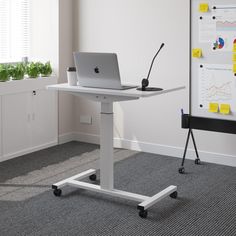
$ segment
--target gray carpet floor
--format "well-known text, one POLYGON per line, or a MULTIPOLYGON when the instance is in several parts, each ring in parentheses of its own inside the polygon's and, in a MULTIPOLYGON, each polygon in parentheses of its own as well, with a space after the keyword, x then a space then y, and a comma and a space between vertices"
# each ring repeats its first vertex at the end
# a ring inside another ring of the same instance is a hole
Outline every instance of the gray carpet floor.
POLYGON ((61 197, 55 197, 52 192, 51 185, 56 182, 90 168, 98 168, 99 147, 95 145, 76 142, 70 142, 0 163, 0 236, 17 235, 68 235, 89 236, 110 235, 132 235, 136 236, 157 235, 180 235, 189 236, 193 235, 236 236, 236 168, 232 167, 206 163, 197 166, 191 161, 187 160, 185 166, 186 174, 182 175, 177 172, 181 160, 177 158, 133 151, 120 149, 116 149, 114 154, 116 163, 114 168, 115 188, 151 196, 170 185, 178 185, 178 198, 174 199, 167 197, 153 206, 148 211, 148 216, 145 220, 138 216, 137 203, 96 193, 67 186, 62 189, 63 193, 61 197))

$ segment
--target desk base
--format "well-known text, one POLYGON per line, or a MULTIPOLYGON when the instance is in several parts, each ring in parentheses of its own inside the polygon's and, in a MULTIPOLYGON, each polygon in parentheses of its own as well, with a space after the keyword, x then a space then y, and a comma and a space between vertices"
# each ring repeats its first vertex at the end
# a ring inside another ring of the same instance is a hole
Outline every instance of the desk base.
POLYGON ((79 180, 89 176, 93 177, 91 179, 95 180, 96 175, 96 170, 94 169, 90 169, 88 170, 56 183, 52 185, 52 189, 54 189, 54 192, 55 196, 60 196, 62 192, 60 188, 64 186, 68 185, 79 188, 93 191, 106 194, 113 196, 131 200, 139 202, 142 202, 136 207, 140 210, 139 212, 139 216, 143 218, 147 218, 147 209, 159 201, 169 195, 172 199, 177 197, 177 187, 172 185, 151 197, 143 195, 128 192, 114 189, 105 189, 101 188, 101 186, 84 182, 80 181, 79 180))

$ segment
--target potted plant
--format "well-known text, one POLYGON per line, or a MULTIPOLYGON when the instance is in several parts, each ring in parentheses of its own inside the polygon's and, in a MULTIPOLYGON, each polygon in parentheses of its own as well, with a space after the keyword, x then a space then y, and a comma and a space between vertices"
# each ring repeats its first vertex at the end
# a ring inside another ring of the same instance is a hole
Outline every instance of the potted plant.
POLYGON ((39 75, 39 62, 33 63, 35 62, 32 62, 28 64, 27 63, 26 72, 28 74, 29 78, 37 78, 39 75))
POLYGON ((42 63, 38 63, 39 69, 39 71, 42 77, 47 77, 51 75, 52 73, 52 68, 49 61, 44 64, 42 63))
POLYGON ((8 65, 2 64, 0 64, 0 82, 5 82, 9 80, 10 78, 8 67, 8 65))
POLYGON ((10 66, 9 68, 10 74, 12 78, 12 80, 22 80, 24 77, 25 71, 25 67, 23 63, 18 63, 14 66, 10 66))

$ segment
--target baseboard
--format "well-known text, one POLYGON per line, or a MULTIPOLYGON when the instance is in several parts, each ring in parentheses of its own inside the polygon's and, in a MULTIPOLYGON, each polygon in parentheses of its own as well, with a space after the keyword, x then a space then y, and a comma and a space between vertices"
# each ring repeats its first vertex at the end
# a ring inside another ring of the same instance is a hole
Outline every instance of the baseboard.
MULTIPOLYGON (((130 140, 118 138, 114 138, 114 147, 120 148, 124 148, 133 150, 152 153, 157 154, 182 158, 184 149, 184 147, 178 147, 152 143, 136 141, 137 140, 130 140)), ((209 152, 198 150, 201 161, 212 163, 225 165, 232 166, 236 166, 236 156, 218 153, 209 152)), ((90 134, 78 132, 76 133, 72 133, 63 135, 59 137, 59 143, 63 143, 75 140, 76 141, 86 142, 88 143, 99 144, 99 135, 90 134), (60 142, 63 140, 65 142, 60 142)), ((186 159, 194 160, 196 157, 195 153, 193 149, 188 149, 186 159)))
POLYGON ((78 131, 75 135, 76 141, 85 142, 95 144, 100 144, 100 136, 98 135, 91 134, 79 132, 78 131))
POLYGON ((177 157, 181 157, 183 152, 183 148, 181 148, 170 146, 157 144, 151 143, 143 142, 132 140, 122 139, 118 138, 114 138, 114 146, 118 148, 123 148, 138 151, 152 153, 156 154, 172 156, 177 157))
POLYGON ((69 132, 71 133, 67 133, 60 135, 59 134, 58 140, 58 144, 62 144, 73 141, 77 141, 76 138, 76 133, 74 132, 69 132))
POLYGON ((0 162, 1 162, 12 159, 16 157, 24 155, 37 151, 47 148, 54 146, 58 144, 58 141, 56 140, 42 145, 41 145, 26 149, 22 150, 18 152, 12 153, 5 155, 4 155, 0 158, 0 162))
MULTIPOLYGON (((184 150, 184 148, 182 147, 177 147, 158 144, 129 140, 117 138, 115 138, 114 141, 114 146, 117 147, 121 148, 125 148, 138 151, 147 152, 157 154, 182 158, 184 150)), ((198 150, 199 156, 201 160, 201 161, 218 164, 236 167, 236 156, 225 154, 209 152, 198 150)), ((187 159, 195 160, 196 156, 194 149, 188 149, 186 156, 186 160, 187 159)))

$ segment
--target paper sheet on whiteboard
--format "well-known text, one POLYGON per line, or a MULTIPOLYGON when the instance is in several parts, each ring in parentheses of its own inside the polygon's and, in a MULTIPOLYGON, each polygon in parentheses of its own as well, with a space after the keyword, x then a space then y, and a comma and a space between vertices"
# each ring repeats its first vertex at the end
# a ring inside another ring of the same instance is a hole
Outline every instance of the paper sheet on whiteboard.
POLYGON ((236 111, 236 83, 234 74, 232 72, 232 65, 212 64, 202 64, 201 67, 199 65, 199 73, 198 71, 199 76, 198 80, 199 86, 199 95, 198 93, 199 101, 199 107, 203 109, 208 109, 210 103, 226 103, 230 105, 232 111, 236 111))
POLYGON ((215 40, 216 34, 216 24, 214 20, 213 21, 212 16, 204 16, 200 18, 198 23, 199 27, 199 42, 204 43, 211 43, 215 40))
POLYGON ((216 9, 214 9, 212 14, 215 18, 216 34, 215 42, 213 43, 216 50, 218 51, 225 52, 229 51, 228 52, 233 50, 233 44, 236 39, 236 5, 215 5, 216 9))

